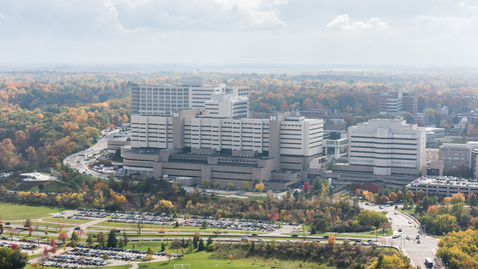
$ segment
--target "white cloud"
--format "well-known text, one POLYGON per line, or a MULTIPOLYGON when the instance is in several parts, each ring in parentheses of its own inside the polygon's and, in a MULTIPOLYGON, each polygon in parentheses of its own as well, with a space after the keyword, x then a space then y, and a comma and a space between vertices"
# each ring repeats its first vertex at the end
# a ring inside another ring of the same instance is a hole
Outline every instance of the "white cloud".
POLYGON ((132 30, 149 28, 158 31, 171 31, 175 30, 188 31, 224 31, 247 30, 260 30, 279 29, 288 26, 285 22, 280 19, 276 7, 288 3, 284 0, 187 0, 181 1, 173 0, 151 1, 145 1, 133 4, 128 1, 122 0, 116 0, 114 6, 118 13, 118 20, 122 27, 132 30))
POLYGON ((0 14, 0 18, 4 18, 5 16, 2 14, 0 14))
POLYGON ((462 2, 459 4, 458 5, 463 8, 467 8, 474 9, 478 7, 471 5, 468 5, 466 2, 462 2))
POLYGON ((348 15, 339 15, 331 22, 327 25, 327 28, 334 29, 338 29, 351 30, 359 28, 387 28, 387 27, 386 23, 381 20, 381 19, 377 17, 373 17, 369 20, 366 22, 356 21, 358 22, 350 22, 348 15))

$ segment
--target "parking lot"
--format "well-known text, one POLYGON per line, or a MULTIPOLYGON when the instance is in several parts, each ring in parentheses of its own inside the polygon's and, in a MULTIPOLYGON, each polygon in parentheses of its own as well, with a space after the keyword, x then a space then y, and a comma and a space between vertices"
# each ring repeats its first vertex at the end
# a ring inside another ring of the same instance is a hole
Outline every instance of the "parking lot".
MULTIPOLYGON (((21 239, 17 238, 1 237, 0 246, 1 247, 11 247, 12 244, 15 244, 25 250, 29 250, 33 249, 37 247, 47 246, 51 243, 47 241, 42 241, 31 239, 21 239)), ((55 242, 56 246, 59 247, 63 245, 63 243, 59 242, 55 242)))
MULTIPOLYGON (((110 217, 107 221, 117 223, 125 223, 134 224, 138 223, 156 225, 168 225, 172 226, 176 224, 176 220, 172 220, 170 214, 161 213, 161 214, 142 212, 126 212, 84 209, 79 208, 73 216, 69 216, 69 218, 78 219, 103 218, 110 217)), ((190 219, 184 220, 182 215, 179 215, 178 223, 180 227, 202 227, 203 223, 206 222, 209 228, 227 229, 236 230, 250 231, 271 232, 278 229, 278 225, 271 222, 271 221, 231 219, 227 218, 216 219, 212 217, 196 216, 190 216, 190 219)), ((296 223, 287 223, 287 225, 295 226, 299 225, 296 223)))

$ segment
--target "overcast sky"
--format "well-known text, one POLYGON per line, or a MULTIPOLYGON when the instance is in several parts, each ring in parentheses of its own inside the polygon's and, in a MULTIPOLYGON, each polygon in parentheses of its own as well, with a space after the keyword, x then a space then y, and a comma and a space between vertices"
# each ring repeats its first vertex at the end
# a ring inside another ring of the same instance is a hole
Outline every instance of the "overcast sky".
POLYGON ((0 5, 0 63, 87 63, 113 64, 144 63, 152 64, 181 63, 189 64, 202 63, 223 64, 246 63, 290 64, 353 64, 410 65, 423 64, 446 65, 478 65, 478 1, 414 0, 1 0, 0 5))

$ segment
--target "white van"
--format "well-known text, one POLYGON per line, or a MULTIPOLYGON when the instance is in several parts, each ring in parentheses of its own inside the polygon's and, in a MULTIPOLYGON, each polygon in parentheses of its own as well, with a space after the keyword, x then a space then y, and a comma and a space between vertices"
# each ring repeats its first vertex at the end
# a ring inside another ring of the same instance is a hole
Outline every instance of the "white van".
POLYGON ((399 227, 398 230, 398 232, 402 232, 402 227, 399 227))

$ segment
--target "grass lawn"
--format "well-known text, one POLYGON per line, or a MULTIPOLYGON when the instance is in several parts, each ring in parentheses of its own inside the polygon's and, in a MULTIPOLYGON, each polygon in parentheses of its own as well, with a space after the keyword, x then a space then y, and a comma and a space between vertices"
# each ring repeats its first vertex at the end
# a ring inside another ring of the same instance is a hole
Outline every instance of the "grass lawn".
POLYGON ((57 207, 43 206, 36 206, 24 205, 8 203, 0 203, 0 213, 3 221, 14 220, 20 220, 24 219, 31 218, 32 220, 49 216, 50 213, 58 213, 61 209, 57 207))
POLYGON ((405 209, 401 208, 400 210, 403 212, 405 212, 411 214, 416 214, 415 210, 417 209, 414 207, 411 209, 405 209))
POLYGON ((325 264, 319 265, 314 261, 312 262, 296 260, 277 260, 277 264, 274 263, 274 259, 264 261, 264 258, 257 258, 254 262, 254 258, 231 260, 208 259, 211 253, 203 251, 191 254, 187 254, 181 258, 175 258, 170 261, 151 263, 152 264, 146 263, 139 264, 139 268, 142 269, 169 268, 173 269, 175 264, 189 264, 192 269, 200 268, 202 269, 225 268, 267 268, 299 268, 299 263, 302 262, 303 268, 337 268, 335 267, 329 267, 325 264))
POLYGON ((28 191, 37 192, 35 191, 43 192, 52 192, 59 193, 60 191, 66 184, 62 182, 54 180, 50 180, 46 182, 45 181, 44 186, 45 188, 41 191, 39 189, 38 185, 36 186, 34 186, 26 190, 28 191))
MULTIPOLYGON (((41 222, 33 220, 32 221, 34 228, 37 224, 41 227, 46 227, 47 223, 48 225, 48 230, 54 230, 55 227, 58 226, 58 222, 41 222)), ((65 228, 71 228, 77 226, 75 225, 61 223, 61 225, 65 228)), ((22 224, 25 222, 20 220, 21 221, 9 221, 13 224, 22 224)), ((43 230, 45 229, 40 229, 43 230)))

